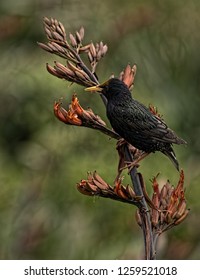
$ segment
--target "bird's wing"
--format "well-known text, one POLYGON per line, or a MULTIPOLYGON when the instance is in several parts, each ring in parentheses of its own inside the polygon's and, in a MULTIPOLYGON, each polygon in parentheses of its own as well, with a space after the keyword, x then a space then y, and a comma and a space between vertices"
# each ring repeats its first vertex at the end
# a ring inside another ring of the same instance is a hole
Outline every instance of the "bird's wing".
POLYGON ((174 143, 178 144, 182 143, 183 140, 177 137, 175 133, 169 128, 168 127, 164 121, 150 112, 149 109, 142 104, 138 102, 138 104, 135 104, 136 108, 132 108, 132 106, 128 106, 126 111, 125 114, 124 118, 130 130, 137 132, 139 135, 140 133, 145 137, 150 138, 153 140, 157 140, 168 143, 174 143), (133 114, 133 110, 137 110, 137 114, 133 114))

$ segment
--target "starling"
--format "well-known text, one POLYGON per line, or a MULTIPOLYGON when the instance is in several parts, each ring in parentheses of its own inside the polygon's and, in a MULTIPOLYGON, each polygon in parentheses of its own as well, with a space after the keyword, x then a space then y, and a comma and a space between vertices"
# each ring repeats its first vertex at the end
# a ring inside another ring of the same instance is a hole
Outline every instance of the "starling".
POLYGON ((187 144, 184 140, 178 137, 166 124, 162 119, 155 115, 145 106, 133 98, 129 89, 125 83, 117 78, 113 78, 102 84, 85 89, 88 91, 95 91, 99 92, 105 96, 107 100, 106 110, 107 116, 113 128, 119 135, 136 148, 147 153, 159 151, 166 155, 173 163, 179 172, 179 165, 172 147, 173 144, 187 144))

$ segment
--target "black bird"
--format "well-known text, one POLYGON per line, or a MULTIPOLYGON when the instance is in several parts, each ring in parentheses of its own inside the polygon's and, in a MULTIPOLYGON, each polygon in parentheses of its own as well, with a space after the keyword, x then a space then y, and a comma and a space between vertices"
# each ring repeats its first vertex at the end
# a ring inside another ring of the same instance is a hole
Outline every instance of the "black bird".
POLYGON ((132 97, 128 87, 124 82, 116 78, 112 78, 101 85, 87 88, 86 91, 94 91, 101 92, 106 97, 107 101, 106 109, 108 118, 114 130, 129 143, 138 149, 147 153, 159 151, 168 156, 175 166, 178 171, 179 169, 179 165, 172 147, 172 144, 187 144, 184 140, 178 137, 166 124, 162 119, 155 115, 145 106, 133 98, 132 97))

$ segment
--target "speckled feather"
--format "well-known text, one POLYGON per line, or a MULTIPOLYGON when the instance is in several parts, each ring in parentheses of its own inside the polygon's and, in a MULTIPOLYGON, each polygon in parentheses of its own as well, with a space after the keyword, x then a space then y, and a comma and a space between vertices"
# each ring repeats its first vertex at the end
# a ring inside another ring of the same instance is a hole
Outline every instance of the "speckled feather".
POLYGON ((165 122, 158 117, 152 114, 149 109, 142 104, 136 100, 132 98, 131 94, 127 86, 121 81, 118 79, 114 78, 109 80, 108 84, 104 86, 102 92, 108 100, 107 107, 107 116, 113 128, 118 134, 135 147, 146 152, 151 152, 160 151, 169 157, 179 171, 179 165, 172 147, 172 144, 187 144, 184 140, 180 138, 167 126, 165 122))

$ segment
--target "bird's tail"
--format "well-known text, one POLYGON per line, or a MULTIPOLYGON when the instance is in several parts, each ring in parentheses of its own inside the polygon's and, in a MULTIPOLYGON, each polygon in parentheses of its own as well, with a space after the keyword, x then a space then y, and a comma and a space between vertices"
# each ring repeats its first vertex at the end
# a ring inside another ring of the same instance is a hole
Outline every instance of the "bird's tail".
POLYGON ((179 163, 178 162, 175 154, 172 148, 170 146, 170 149, 163 151, 161 152, 164 154, 170 159, 178 171, 180 171, 179 167, 179 163))

